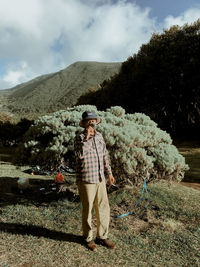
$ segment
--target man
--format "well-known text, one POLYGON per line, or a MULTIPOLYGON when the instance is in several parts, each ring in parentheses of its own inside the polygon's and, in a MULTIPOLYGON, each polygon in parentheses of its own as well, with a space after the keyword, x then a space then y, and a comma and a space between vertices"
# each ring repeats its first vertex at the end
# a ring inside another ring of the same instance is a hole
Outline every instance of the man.
POLYGON ((93 128, 100 123, 101 119, 97 117, 95 113, 91 111, 85 111, 82 115, 82 119, 79 125, 84 128, 84 131, 76 135, 74 142, 74 146, 76 166, 76 176, 79 193, 82 204, 82 223, 83 235, 87 243, 87 247, 95 252, 97 248, 96 244, 97 243, 104 245, 109 248, 114 248, 115 244, 108 240, 108 232, 110 217, 110 210, 106 188, 105 173, 108 178, 109 185, 112 185, 115 180, 112 174, 105 142, 102 135, 93 128), (94 205, 97 219, 97 236, 96 243, 95 242, 93 238, 92 223, 92 211, 94 205))

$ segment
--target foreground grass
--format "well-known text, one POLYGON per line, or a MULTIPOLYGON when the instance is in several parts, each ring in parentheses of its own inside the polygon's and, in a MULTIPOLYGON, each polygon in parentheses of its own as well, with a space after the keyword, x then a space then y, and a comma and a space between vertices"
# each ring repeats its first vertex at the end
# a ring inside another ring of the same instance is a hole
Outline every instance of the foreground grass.
MULTIPOLYGON (((0 224, 0 266, 22 266, 26 267, 33 266, 60 266, 177 266, 199 266, 200 262, 200 230, 199 226, 200 218, 199 210, 200 196, 199 191, 176 184, 169 185, 162 182, 148 185, 150 196, 150 204, 146 215, 143 201, 134 214, 129 216, 118 219, 114 218, 113 214, 120 214, 132 209, 136 201, 140 194, 140 189, 127 189, 115 191, 109 195, 111 210, 110 239, 117 243, 117 249, 110 251, 104 247, 99 247, 96 253, 90 251, 82 244, 81 233, 81 206, 79 202, 72 202, 65 198, 56 201, 46 202, 41 202, 39 206, 33 201, 25 202, 22 201, 14 204, 1 201, 0 212, 1 219, 0 224)), ((94 230, 96 226, 95 216, 94 218, 94 230)))

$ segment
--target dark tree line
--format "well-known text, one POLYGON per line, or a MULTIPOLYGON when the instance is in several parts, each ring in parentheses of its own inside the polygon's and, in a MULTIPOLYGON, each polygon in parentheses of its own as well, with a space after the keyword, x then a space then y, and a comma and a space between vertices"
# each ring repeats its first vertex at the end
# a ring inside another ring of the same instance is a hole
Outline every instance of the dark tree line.
POLYGON ((17 123, 16 124, 11 122, 12 121, 0 121, 0 144, 3 146, 17 146, 23 139, 23 137, 26 132, 29 128, 33 122, 33 120, 29 120, 24 118, 25 119, 22 119, 17 123))
POLYGON ((101 89, 95 92, 90 92, 80 97, 78 104, 95 104, 99 110, 104 110, 108 107, 116 105, 122 106, 128 112, 142 112, 148 115, 157 122, 160 127, 176 135, 200 133, 200 20, 191 25, 174 26, 160 34, 154 33, 148 44, 142 45, 138 53, 127 59, 122 65, 120 72, 109 80, 104 81, 101 85, 101 89))

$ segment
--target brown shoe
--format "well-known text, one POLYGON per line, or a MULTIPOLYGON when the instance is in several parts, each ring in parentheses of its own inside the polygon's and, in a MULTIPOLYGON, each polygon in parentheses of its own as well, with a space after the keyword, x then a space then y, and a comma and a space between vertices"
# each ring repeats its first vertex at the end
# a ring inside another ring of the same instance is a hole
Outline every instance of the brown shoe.
POLYGON ((110 249, 114 249, 115 245, 114 243, 107 239, 97 239, 97 241, 96 242, 100 244, 105 246, 110 249))
POLYGON ((93 250, 91 251, 96 251, 97 249, 97 247, 94 241, 94 240, 87 242, 87 245, 88 249, 93 250))

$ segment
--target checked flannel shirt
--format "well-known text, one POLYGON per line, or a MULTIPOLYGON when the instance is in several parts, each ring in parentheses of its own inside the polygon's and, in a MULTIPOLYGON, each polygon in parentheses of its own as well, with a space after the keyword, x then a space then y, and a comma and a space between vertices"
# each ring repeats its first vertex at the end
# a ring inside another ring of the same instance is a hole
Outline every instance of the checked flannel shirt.
POLYGON ((76 168, 76 182, 81 181, 89 183, 97 183, 105 179, 105 174, 108 175, 112 174, 107 150, 105 142, 102 134, 96 131, 94 136, 89 138, 89 140, 86 140, 86 131, 81 132, 83 133, 76 134, 74 141, 74 148, 76 168))

